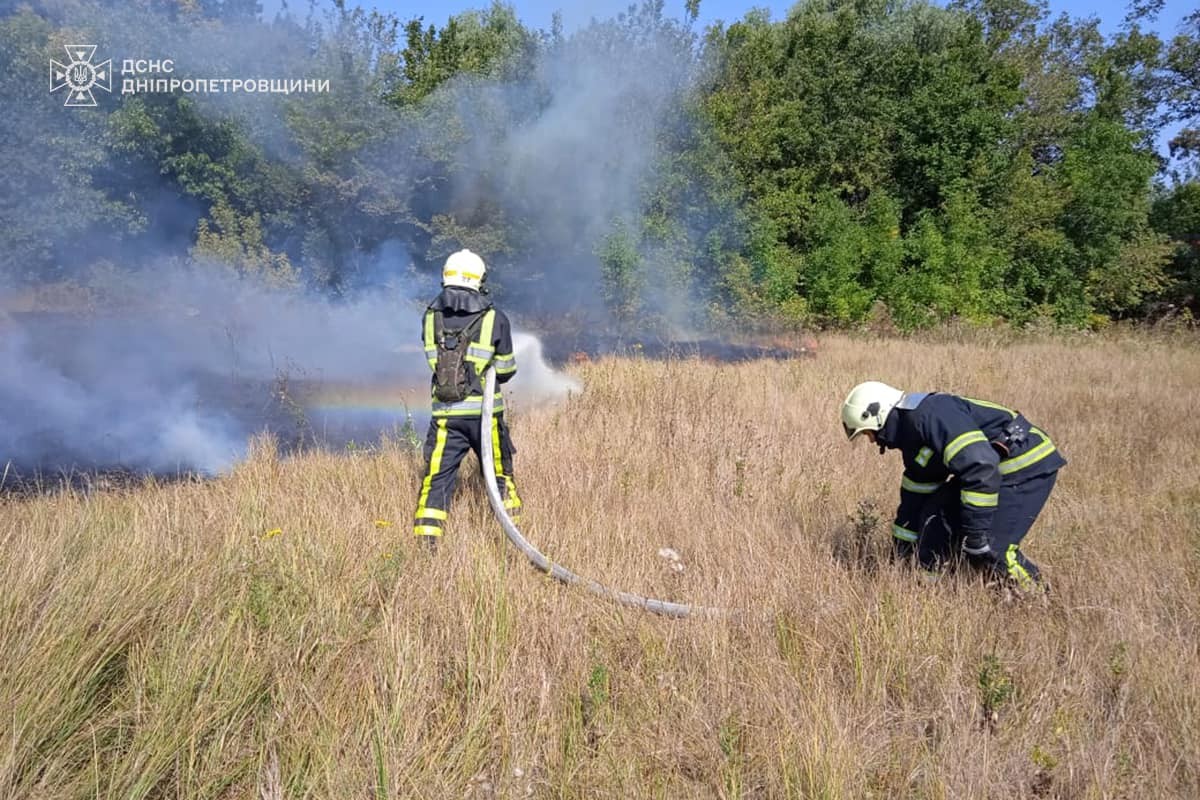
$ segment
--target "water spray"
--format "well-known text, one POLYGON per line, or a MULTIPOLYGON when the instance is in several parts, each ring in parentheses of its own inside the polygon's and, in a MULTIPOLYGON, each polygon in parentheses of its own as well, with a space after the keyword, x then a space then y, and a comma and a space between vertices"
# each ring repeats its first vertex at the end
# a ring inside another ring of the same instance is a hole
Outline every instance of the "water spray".
POLYGON ((728 613, 726 609, 678 603, 645 597, 631 593, 611 589, 593 580, 582 577, 560 565, 551 561, 525 538, 507 512, 501 498, 495 472, 491 429, 494 405, 495 377, 494 367, 489 366, 486 371, 483 395, 483 406, 480 422, 481 459, 488 499, 496 518, 508 538, 535 567, 565 584, 584 587, 589 592, 624 605, 675 618, 698 616, 722 616, 728 613))

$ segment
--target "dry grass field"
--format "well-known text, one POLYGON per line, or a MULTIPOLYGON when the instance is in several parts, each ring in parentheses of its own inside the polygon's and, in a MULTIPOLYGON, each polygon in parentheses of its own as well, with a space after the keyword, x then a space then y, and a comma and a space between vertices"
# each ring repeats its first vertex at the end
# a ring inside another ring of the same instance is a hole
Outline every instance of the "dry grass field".
POLYGON ((266 444, 225 478, 117 491, 0 499, 0 798, 1200 798, 1200 450, 1197 445, 1200 347, 1139 337, 1098 341, 948 342, 829 337, 815 360, 734 364, 609 358, 573 367, 587 390, 563 406, 511 413, 526 534, 553 559, 609 585, 668 599, 750 610, 730 618, 673 620, 647 615, 554 583, 530 568, 500 534, 474 474, 460 491, 442 550, 433 558, 417 550, 408 528, 419 482, 420 456, 402 447, 280 460, 266 444), (926 584, 885 559, 901 468, 898 455, 844 443, 836 411, 849 387, 869 377, 906 387, 957 391, 1014 405, 1051 434, 1071 462, 1025 546, 1054 587, 1049 599, 1015 602, 961 575, 926 584), (681 573, 657 554, 663 546, 681 553, 681 573))

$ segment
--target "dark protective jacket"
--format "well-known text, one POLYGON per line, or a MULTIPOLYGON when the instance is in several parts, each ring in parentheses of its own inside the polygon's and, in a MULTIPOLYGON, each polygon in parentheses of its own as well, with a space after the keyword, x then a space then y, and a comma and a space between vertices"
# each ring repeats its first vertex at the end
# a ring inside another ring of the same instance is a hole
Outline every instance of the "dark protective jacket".
POLYGON ((961 508, 961 523, 968 553, 986 549, 1001 485, 1017 484, 1058 470, 1067 463, 1048 436, 1018 412, 997 404, 943 393, 907 393, 889 415, 876 440, 883 448, 901 450, 905 467, 893 535, 900 540, 915 542, 919 537, 918 513, 924 497, 936 491, 952 476, 958 479, 961 508))
MULTIPOLYGON (((498 384, 505 383, 516 374, 517 367, 514 355, 510 322, 505 314, 493 306, 489 298, 475 291, 460 287, 445 287, 426 309, 423 320, 422 339, 427 361, 432 371, 437 369, 437 316, 441 316, 445 327, 462 328, 478 315, 484 316, 474 340, 469 343, 465 359, 476 367, 470 376, 471 386, 468 396, 462 401, 447 403, 432 399, 432 417, 480 417, 482 410, 482 377, 488 365, 494 365, 498 384)), ((502 393, 497 389, 494 395, 494 413, 500 414, 504 409, 502 393)))

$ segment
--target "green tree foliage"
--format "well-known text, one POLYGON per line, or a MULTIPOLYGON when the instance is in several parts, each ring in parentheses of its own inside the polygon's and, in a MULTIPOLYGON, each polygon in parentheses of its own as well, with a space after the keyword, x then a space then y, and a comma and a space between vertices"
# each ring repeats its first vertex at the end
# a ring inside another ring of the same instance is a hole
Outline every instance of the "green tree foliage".
POLYGON ((1200 180, 1200 11, 1195 11, 1186 18, 1184 30, 1172 40, 1166 56, 1167 70, 1167 97, 1170 103, 1167 115, 1171 121, 1182 123, 1183 127, 1170 143, 1171 154, 1185 161, 1184 174, 1194 180, 1200 180))
POLYGON ((602 291, 605 302, 617 320, 628 323, 634 319, 640 310, 639 303, 641 277, 640 273, 641 259, 637 242, 628 227, 619 220, 613 224, 612 231, 600 242, 597 253, 601 266, 602 291))
POLYGON ((1063 154, 1062 172, 1071 195, 1060 216, 1060 228, 1073 246, 1073 271, 1082 277, 1090 309, 1098 314, 1119 315, 1136 308, 1145 295, 1164 287, 1163 267, 1169 256, 1169 247, 1148 228, 1149 196, 1147 189, 1157 166, 1152 156, 1133 147, 1135 134, 1114 121, 1102 120, 1098 114, 1091 117, 1063 154))
POLYGON ((1200 183, 1192 182, 1180 185, 1156 198, 1151 211, 1151 222, 1154 229, 1168 238, 1173 247, 1173 257, 1168 270, 1170 280, 1168 298, 1174 302, 1188 305, 1199 310, 1198 301, 1200 297, 1200 183))
POLYGON ((503 81, 523 78, 532 71, 540 43, 540 37, 520 23, 512 7, 495 2, 487 10, 467 12, 450 18, 445 26, 425 25, 419 17, 404 24, 404 48, 400 51, 403 79, 388 97, 393 104, 403 106, 418 103, 446 81, 459 76, 485 77, 503 81))
POLYGON ((264 244, 260 215, 242 216, 223 202, 212 206, 209 217, 199 221, 196 244, 192 249, 193 257, 212 260, 228 267, 240 275, 252 277, 269 286, 277 288, 292 288, 298 284, 297 274, 285 254, 274 253, 264 244))
POLYGON ((758 295, 821 320, 846 323, 862 319, 878 300, 886 303, 901 326, 924 326, 955 316, 981 321, 1050 315, 1065 323, 1083 324, 1098 315, 1129 315, 1171 282, 1162 270, 1170 250, 1147 224, 1152 181, 1159 164, 1148 148, 1160 122, 1162 43, 1133 25, 1107 43, 1092 23, 1046 22, 1044 8, 1021 0, 980 0, 942 9, 924 3, 801 2, 781 24, 755 14, 710 34, 707 44, 717 65, 706 91, 706 108, 737 171, 757 230, 748 274, 767 289, 758 295), (886 206, 895 209, 894 225, 884 224, 886 206))
POLYGON ((63 94, 46 94, 46 80, 50 57, 65 61, 66 34, 32 11, 23 10, 0 19, 0 103, 7 110, 0 115, 0 156, 4 164, 0 205, 0 283, 33 281, 70 276, 82 265, 62 257, 63 243, 73 240, 88 241, 91 254, 102 256, 115 241, 144 227, 145 211, 131 196, 109 191, 103 179, 109 158, 104 118, 85 113, 64 115, 63 94))
MULTIPOLYGON (((758 225, 757 276, 771 288, 765 294, 779 303, 829 321, 850 322, 861 319, 879 298, 904 308, 897 317, 910 325, 930 323, 954 314, 974 316, 1003 313, 1002 306, 984 312, 984 281, 979 264, 1000 265, 990 249, 964 269, 948 260, 944 236, 952 229, 954 258, 963 257, 963 238, 974 225, 974 239, 986 241, 975 220, 963 221, 963 209, 991 201, 1005 190, 1015 133, 1011 114, 1020 97, 1020 76, 1013 65, 994 58, 978 20, 966 14, 918 4, 815 2, 798 5, 786 21, 773 25, 757 14, 709 35, 708 45, 718 66, 707 92, 707 105, 722 144, 736 166, 758 225)), ((989 288, 999 282, 989 274, 989 288)))
POLYGON ((571 33, 533 30, 502 2, 431 24, 334 3, 333 10, 265 20, 257 0, 136 0, 117 8, 88 0, 34 0, 0 13, 0 103, 0 143, 7 165, 0 193, 0 279, 7 283, 62 279, 103 260, 138 267, 167 251, 282 284, 341 293, 370 281, 387 253, 408 253, 414 268, 433 274, 444 254, 468 245, 498 265, 499 289, 512 303, 545 309, 547 279, 566 269, 594 285, 557 299, 566 305, 590 294, 620 326, 647 327, 662 321, 773 322, 855 325, 882 308, 906 330, 962 319, 982 324, 1048 318, 1070 326, 1141 315, 1165 302, 1188 303, 1200 289, 1200 194, 1200 13, 1191 14, 1168 42, 1147 31, 1162 2, 1138 0, 1117 34, 1102 35, 1096 20, 1051 18, 1039 0, 956 0, 945 7, 918 0, 802 0, 779 22, 760 11, 697 31, 698 3, 688 2, 675 20, 661 0, 649 0, 571 33), (326 94, 208 98, 166 93, 106 96, 96 110, 68 110, 44 88, 46 65, 81 28, 115 52, 172 47, 220 74, 269 64, 283 76, 331 81, 326 94), (1153 151, 1166 125, 1178 126, 1169 163, 1153 151), (251 42, 228 54, 211 42, 251 42), (617 152, 588 145, 620 137, 617 152), (563 95, 564 76, 584 95, 563 95), (603 100, 603 120, 585 113, 603 100))

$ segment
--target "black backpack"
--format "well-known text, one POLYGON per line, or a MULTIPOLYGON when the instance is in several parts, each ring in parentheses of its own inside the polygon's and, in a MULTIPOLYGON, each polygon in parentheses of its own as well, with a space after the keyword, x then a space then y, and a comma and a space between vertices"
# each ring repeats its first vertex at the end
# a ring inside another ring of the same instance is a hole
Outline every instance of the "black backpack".
POLYGON ((437 359, 434 374, 433 394, 437 401, 449 403, 462 401, 471 394, 475 366, 466 359, 467 351, 479 331, 488 309, 475 315, 462 327, 446 327, 442 311, 434 311, 434 337, 437 349, 437 359))

